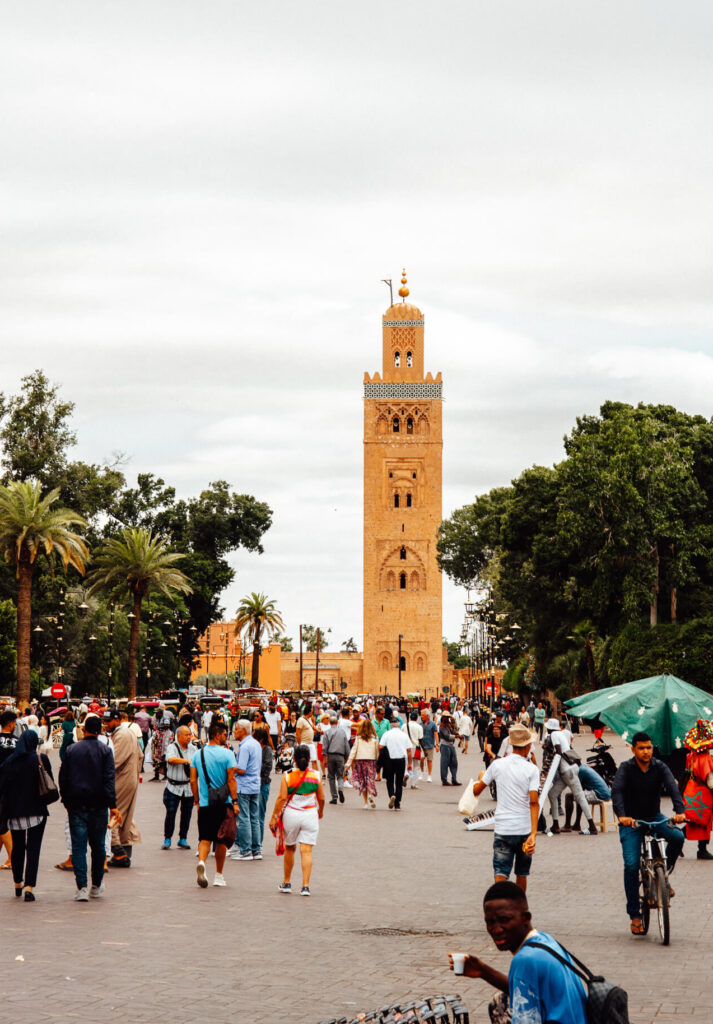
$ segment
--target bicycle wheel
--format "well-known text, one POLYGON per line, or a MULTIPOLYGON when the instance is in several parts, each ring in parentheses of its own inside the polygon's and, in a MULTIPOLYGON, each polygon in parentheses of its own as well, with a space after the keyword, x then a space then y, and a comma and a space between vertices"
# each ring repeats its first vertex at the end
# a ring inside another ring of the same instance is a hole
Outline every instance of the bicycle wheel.
POLYGON ((640 868, 641 908, 641 917, 644 935, 648 933, 650 922, 650 911, 649 874, 643 862, 640 868))
POLYGON ((655 887, 657 903, 657 914, 659 930, 662 944, 666 946, 670 943, 669 898, 669 885, 667 876, 663 864, 658 864, 655 870, 655 887))

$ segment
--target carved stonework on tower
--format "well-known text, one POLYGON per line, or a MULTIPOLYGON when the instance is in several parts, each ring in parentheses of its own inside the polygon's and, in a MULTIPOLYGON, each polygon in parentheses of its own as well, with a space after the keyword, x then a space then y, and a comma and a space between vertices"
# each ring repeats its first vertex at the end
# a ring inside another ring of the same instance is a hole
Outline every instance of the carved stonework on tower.
POLYGON ((382 317, 382 371, 364 377, 364 687, 370 692, 398 692, 399 634, 402 638, 402 693, 442 686, 442 608, 441 575, 436 562, 436 539, 442 513, 442 377, 424 373, 424 316, 418 308, 406 301, 409 294, 404 273, 398 295, 404 300, 391 306, 382 317))

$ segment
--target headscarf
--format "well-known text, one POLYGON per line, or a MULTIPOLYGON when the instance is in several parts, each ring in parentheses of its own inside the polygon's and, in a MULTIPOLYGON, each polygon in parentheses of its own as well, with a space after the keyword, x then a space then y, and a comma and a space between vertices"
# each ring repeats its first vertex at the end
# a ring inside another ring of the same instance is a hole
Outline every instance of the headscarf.
MULTIPOLYGON (((1 772, 5 776, 9 767, 21 758, 30 755, 36 755, 37 750, 39 743, 39 736, 33 729, 27 729, 20 737, 14 750, 4 763, 1 772)), ((22 766, 16 765, 16 769, 22 766)))
POLYGON ((694 752, 710 749, 713 745, 713 723, 702 719, 698 719, 695 726, 692 727, 686 735, 684 741, 685 746, 694 752))

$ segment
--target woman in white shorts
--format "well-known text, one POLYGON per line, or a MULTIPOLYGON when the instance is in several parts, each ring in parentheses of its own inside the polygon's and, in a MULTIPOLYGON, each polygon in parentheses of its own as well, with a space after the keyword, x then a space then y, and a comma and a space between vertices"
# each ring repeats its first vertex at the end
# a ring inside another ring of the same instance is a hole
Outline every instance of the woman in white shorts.
POLYGON ((281 892, 289 894, 292 890, 291 879, 297 844, 300 844, 301 865, 303 877, 301 895, 310 896, 310 880, 312 865, 312 848, 316 843, 319 830, 319 821, 323 815, 325 800, 320 773, 310 767, 310 750, 306 744, 299 744, 294 751, 295 769, 282 777, 280 793, 276 802, 270 824, 271 831, 275 833, 278 821, 282 817, 285 845, 283 881, 278 887, 281 892))

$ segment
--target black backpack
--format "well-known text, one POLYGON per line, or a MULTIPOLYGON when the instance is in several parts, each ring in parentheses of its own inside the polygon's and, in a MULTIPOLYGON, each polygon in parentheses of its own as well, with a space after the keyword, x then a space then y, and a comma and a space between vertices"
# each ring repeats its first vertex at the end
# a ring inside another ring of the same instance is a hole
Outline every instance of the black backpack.
POLYGON ((574 963, 568 961, 553 949, 541 943, 530 940, 526 945, 544 950, 549 953, 572 971, 586 984, 588 992, 586 1011, 589 1024, 631 1024, 628 1012, 628 997, 626 991, 599 975, 595 975, 579 960, 562 946, 562 950, 569 956, 574 963))

